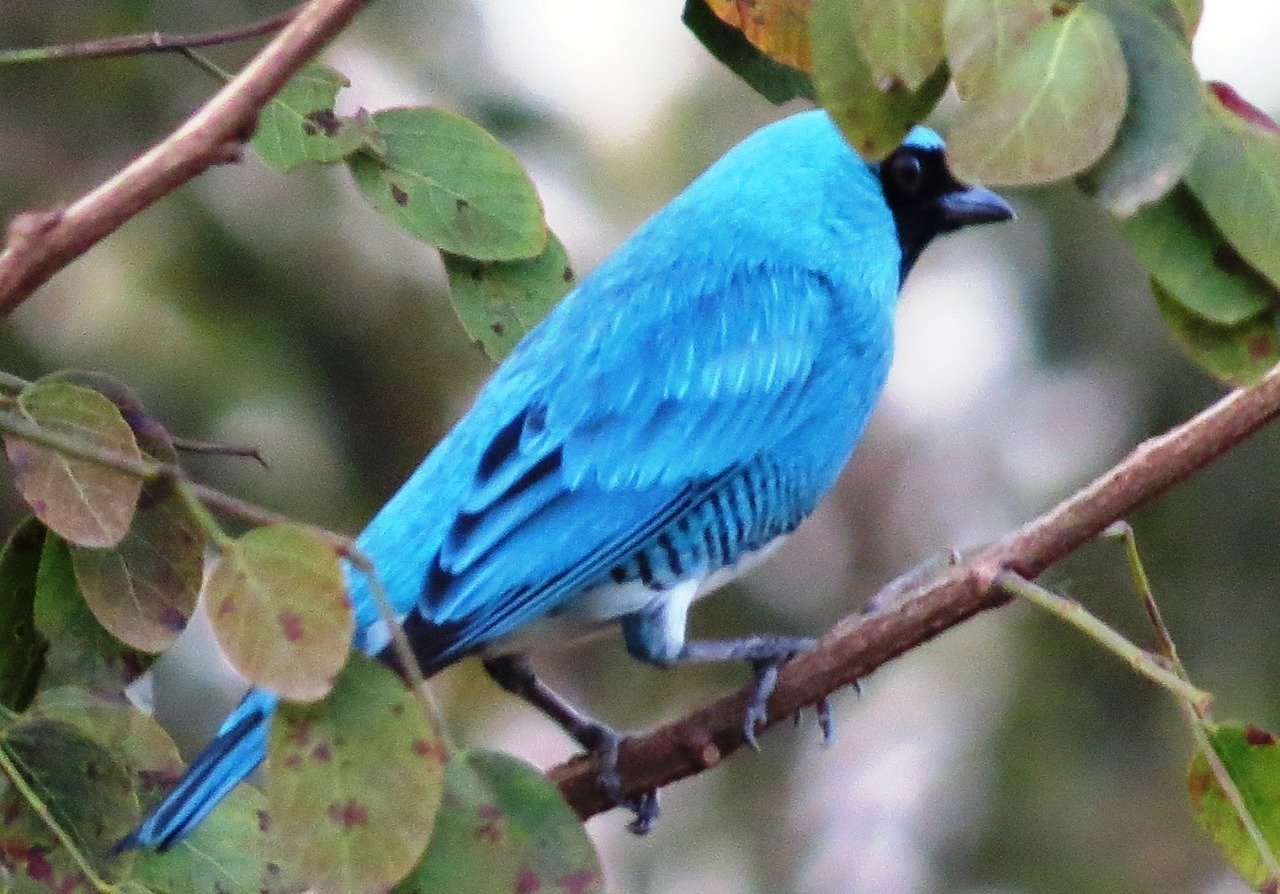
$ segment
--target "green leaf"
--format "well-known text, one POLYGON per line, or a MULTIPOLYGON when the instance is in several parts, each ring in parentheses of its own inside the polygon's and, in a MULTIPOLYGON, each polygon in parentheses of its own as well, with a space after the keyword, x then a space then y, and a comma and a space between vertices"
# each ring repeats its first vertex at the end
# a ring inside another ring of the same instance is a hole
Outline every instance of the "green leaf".
POLYGON ((332 548, 301 525, 283 524, 257 528, 226 545, 210 573, 206 588, 206 600, 215 635, 233 666, 255 685, 266 687, 291 700, 316 700, 328 692, 347 658, 355 623, 340 563, 332 548))
POLYGON ((1129 104, 1113 147, 1082 179, 1084 187, 1115 215, 1126 217, 1166 194, 1181 178, 1196 157, 1208 124, 1203 87, 1184 39, 1164 24, 1156 15, 1135 6, 1132 0, 1090 0, 1091 4, 1106 14, 1119 37, 1129 73, 1130 93, 1129 104))
POLYGON ((481 260, 515 260, 535 257, 544 250, 548 238, 541 206, 533 184, 515 157, 485 130, 461 116, 436 108, 400 108, 377 112, 372 118, 385 143, 384 157, 361 153, 349 159, 350 169, 362 193, 372 206, 405 230, 443 250, 481 260))
POLYGON ((15 869, 53 891, 93 891, 39 811, 45 811, 97 873, 108 878, 128 868, 129 859, 116 859, 112 853, 113 844, 131 828, 140 810, 128 769, 107 748, 69 723, 41 718, 23 718, 7 725, 0 735, 0 767, 13 783, 0 801, 0 851, 13 861, 15 869))
MULTIPOLYGON (((1250 816, 1274 855, 1280 848, 1280 746, 1272 734, 1257 728, 1223 724, 1215 726, 1209 733, 1210 742, 1242 798, 1250 816)), ((1198 823, 1220 847, 1229 861, 1247 882, 1256 887, 1267 881, 1269 874, 1252 839, 1245 830, 1240 819, 1211 770, 1203 752, 1197 752, 1188 769, 1188 786, 1192 808, 1198 823)))
POLYGON ((959 96, 966 101, 995 87, 998 72, 1010 64, 1027 45, 1034 30, 1049 20, 1052 0, 946 0, 943 27, 947 56, 959 96))
POLYGON ((1195 363, 1216 377, 1234 385, 1245 386, 1257 383, 1280 359, 1278 347, 1280 335, 1274 313, 1267 313, 1232 326, 1214 324, 1190 312, 1153 280, 1152 287, 1158 308, 1176 339, 1195 363))
MULTIPOLYGON (((118 543, 128 530, 142 486, 141 480, 136 476, 84 460, 72 458, 8 434, 4 439, 8 457, 15 471, 17 488, 36 516, 50 528, 72 542, 85 546, 106 547, 118 543)), ((132 431, 111 401, 94 391, 64 382, 39 380, 23 390, 17 399, 18 411, 30 421, 52 433, 78 441, 90 447, 137 462, 142 457, 132 431)))
POLYGON ((68 547, 65 541, 53 534, 46 534, 38 572, 34 617, 37 628, 49 643, 43 682, 45 686, 83 685, 95 692, 120 697, 126 687, 149 666, 151 657, 126 646, 106 631, 90 611, 78 587, 68 547))
POLYGON ((1202 11, 1202 0, 1129 0, 1129 1, 1154 13, 1167 25, 1175 29, 1181 38, 1189 45, 1198 27, 1202 11))
POLYGON ((320 893, 379 890, 402 879, 417 863, 431 835, 443 788, 444 748, 421 706, 395 674, 369 657, 354 655, 326 700, 308 706, 282 705, 270 734, 266 770, 270 830, 280 852, 296 862, 305 880, 320 893))
POLYGON ((850 144, 869 160, 880 160, 897 148, 905 134, 932 111, 950 79, 945 65, 939 66, 930 79, 914 92, 897 83, 882 91, 875 80, 870 67, 858 46, 847 0, 815 0, 811 23, 811 38, 814 63, 814 78, 822 105, 828 110, 850 144))
POLYGON ((994 88, 975 98, 948 136, 948 157, 958 177, 995 184, 1028 185, 1051 182, 1079 173, 1096 163, 1113 143, 1126 109, 1128 77, 1120 43, 1107 17, 1089 5, 1081 5, 1034 30, 1024 51, 999 71, 994 88))
POLYGON ((918 91, 935 73, 944 60, 945 54, 943 34, 943 0, 843 0, 852 19, 855 36, 877 84, 883 89, 900 84, 910 91, 918 91))
POLYGON ((445 794, 430 846, 411 876, 395 889, 396 894, 432 894, 449 891, 489 894, 528 891, 604 892, 603 876, 594 847, 582 824, 555 787, 537 769, 510 756, 492 751, 468 750, 452 754, 445 769, 445 794))
POLYGON ((1280 294, 1268 281, 1247 265, 1216 229, 1188 189, 1181 185, 1157 204, 1150 205, 1122 224, 1122 230, 1142 263, 1168 294, 1185 308, 1209 322, 1225 326, 1233 326, 1247 321, 1280 303, 1280 294))
POLYGON ((1275 284, 1280 284, 1280 135, 1244 116, 1250 109, 1234 106, 1232 111, 1220 98, 1212 101, 1213 113, 1201 151, 1187 174, 1186 181, 1213 221, 1245 260, 1275 284))
MULTIPOLYGON (((798 97, 813 100, 816 96, 812 81, 806 71, 777 61, 751 43, 743 33, 719 17, 706 0, 686 0, 682 21, 712 55, 761 95, 772 103, 779 104, 798 97)), ((808 41, 807 32, 805 38, 806 55, 803 60, 808 62, 807 51, 808 41)))
POLYGON ((481 344, 492 359, 499 361, 505 357, 527 331, 537 324, 572 286, 573 273, 563 244, 551 233, 546 250, 538 258, 513 262, 481 262, 447 253, 444 258, 451 288, 453 305, 468 335, 481 344))
POLYGON ((368 115, 363 111, 354 117, 345 118, 335 115, 334 108, 337 94, 350 83, 341 73, 315 63, 302 68, 261 112, 250 146, 272 168, 284 172, 306 163, 335 163, 366 147, 381 151, 381 140, 368 115))
POLYGON ((13 530, 0 553, 0 705, 15 711, 23 711, 33 697, 44 667, 44 658, 48 645, 35 626, 34 609, 37 585, 37 577, 45 534, 45 527, 31 516, 13 530))
POLYGON ((130 878, 156 894, 229 894, 233 892, 257 892, 261 894, 282 894, 306 890, 296 870, 273 854, 269 837, 261 830, 266 809, 266 797, 249 785, 240 785, 190 834, 163 854, 148 850, 140 853, 130 878))

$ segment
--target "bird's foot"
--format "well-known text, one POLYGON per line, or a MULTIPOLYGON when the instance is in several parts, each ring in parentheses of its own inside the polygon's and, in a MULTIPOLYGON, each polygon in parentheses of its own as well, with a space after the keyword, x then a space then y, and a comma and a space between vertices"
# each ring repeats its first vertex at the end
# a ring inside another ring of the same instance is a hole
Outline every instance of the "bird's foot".
MULTIPOLYGON (((759 750, 757 733, 765 724, 768 718, 767 703, 776 686, 779 669, 798 654, 812 649, 816 643, 813 639, 779 638, 772 643, 776 648, 772 652, 755 655, 748 659, 753 669, 754 681, 744 719, 743 733, 748 745, 755 750, 759 750)), ((815 706, 825 745, 830 741, 832 733, 830 708, 827 699, 823 698, 815 706)))
POLYGON ((875 594, 868 602, 862 611, 863 615, 874 615, 893 607, 903 600, 906 595, 920 588, 941 572, 959 565, 963 560, 961 553, 954 549, 947 549, 934 554, 918 565, 900 575, 875 594))
POLYGON ((634 834, 644 836, 652 830, 660 813, 659 792, 655 789, 628 796, 623 787, 618 765, 621 747, 626 737, 604 724, 595 723, 574 732, 575 738, 596 758, 598 766, 597 779, 609 800, 615 807, 625 807, 633 813, 633 819, 626 828, 634 834))

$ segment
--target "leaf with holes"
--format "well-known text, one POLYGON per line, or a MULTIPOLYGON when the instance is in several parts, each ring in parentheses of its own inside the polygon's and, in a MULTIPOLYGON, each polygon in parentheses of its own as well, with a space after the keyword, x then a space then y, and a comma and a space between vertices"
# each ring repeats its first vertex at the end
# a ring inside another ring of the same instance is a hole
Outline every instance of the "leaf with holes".
POLYGON ((243 891, 261 894, 288 894, 306 889, 295 869, 274 854, 266 827, 266 798, 261 792, 247 785, 240 785, 190 834, 164 853, 147 850, 140 853, 130 878, 155 894, 224 894, 243 891))
POLYGON ((372 659, 357 653, 345 668, 335 688, 324 701, 306 706, 282 705, 270 734, 266 770, 270 830, 281 853, 297 864, 304 879, 320 893, 379 890, 402 879, 418 861, 431 835, 442 792, 445 749, 421 706, 396 675, 372 659))
POLYGON ((572 892, 584 894, 606 890, 596 851, 583 826, 556 787, 535 768, 506 754, 480 750, 469 750, 452 754, 446 767, 444 800, 428 850, 410 877, 395 889, 396 894, 429 894, 446 891, 466 891, 475 894, 503 894, 524 891, 572 892))
POLYGON ((445 255, 444 259, 452 293, 452 303, 468 335, 482 345, 491 358, 498 361, 505 357, 525 333, 540 321, 572 286, 573 274, 565 248, 552 233, 545 251, 538 258, 512 262, 482 262, 454 255, 445 255))
MULTIPOLYGON (((711 54, 763 97, 777 105, 797 97, 815 99, 813 84, 807 72, 772 58, 751 42, 741 31, 718 16, 706 0, 686 0, 682 20, 686 26, 711 54)), ((808 57, 807 31, 805 41, 805 58, 808 57)))
POLYGON ((340 161, 367 146, 381 152, 381 140, 369 116, 362 111, 353 117, 339 117, 334 110, 337 94, 350 83, 341 73, 314 63, 302 68, 260 113, 256 130, 249 146, 271 167, 284 173, 304 163, 332 163, 340 161))
POLYGON ((874 81, 883 89, 900 84, 909 91, 918 91, 934 74, 945 59, 943 32, 943 0, 843 0, 852 19, 855 37, 871 69, 874 81))
POLYGON ((1274 283, 1280 285, 1280 163, 1280 132, 1266 116, 1223 85, 1214 85, 1213 112, 1201 152, 1187 174, 1186 181, 1213 221, 1245 260, 1274 283))
POLYGON ((545 249, 548 235, 536 190, 517 159, 484 129, 457 114, 430 108, 399 108, 377 112, 372 118, 385 142, 385 153, 379 158, 366 153, 349 158, 350 170, 367 201, 401 228, 443 250, 481 260, 515 260, 535 257, 545 249))
POLYGON ((1131 0, 1090 0, 1090 4, 1105 13, 1117 33, 1126 60, 1130 86, 1129 104, 1114 144, 1095 167, 1083 175, 1081 184, 1114 214, 1125 218, 1168 193, 1181 178, 1195 158, 1205 134, 1208 119, 1202 85, 1185 41, 1153 13, 1134 6, 1131 0))
POLYGON ((42 889, 57 891, 94 891, 42 814, 56 824, 98 874, 109 879, 126 870, 132 858, 116 858, 111 852, 116 841, 129 830, 138 817, 139 805, 129 770, 110 750, 69 723, 37 717, 17 719, 0 731, 0 767, 12 784, 0 799, 0 852, 16 871, 27 875, 42 889))
POLYGON ((967 100, 988 91, 996 84, 998 72, 1013 61, 1026 46, 1033 31, 1050 19, 1052 0, 948 0, 945 6, 943 27, 947 57, 960 98, 967 100))
MULTIPOLYGON (((70 457, 9 434, 4 437, 8 457, 15 471, 18 490, 39 519, 66 539, 83 546, 106 547, 118 543, 128 530, 143 485, 139 477, 89 461, 70 457)), ((65 382, 37 380, 22 391, 17 398, 17 411, 28 421, 57 436, 83 443, 86 447, 136 462, 142 458, 132 431, 112 401, 94 391, 65 382)))
POLYGON ((37 588, 37 578, 45 534, 45 527, 34 518, 29 517, 13 530, 0 553, 0 705, 15 711, 23 711, 33 698, 44 667, 44 658, 48 645, 35 625, 34 610, 37 588))
POLYGON ((34 612, 36 627, 49 643, 43 684, 50 687, 70 684, 86 686, 95 692, 119 697, 127 686, 147 669, 152 657, 126 646, 105 630, 88 608, 76 581, 68 544, 50 532, 45 538, 37 578, 37 590, 34 612))
POLYGON ((1230 326, 1212 323, 1190 312, 1153 279, 1152 286, 1157 306, 1175 338, 1194 362, 1214 376, 1233 385, 1245 386, 1255 384, 1280 360, 1280 338, 1275 313, 1271 311, 1230 326))
POLYGON ((748 6, 736 0, 707 0, 707 5, 720 20, 741 33, 750 43, 772 60, 803 71, 809 71, 811 64, 808 27, 811 2, 807 0, 757 0, 748 6))
POLYGON ((235 668, 254 684, 273 690, 286 698, 304 701, 318 699, 328 692, 346 659, 355 625, 340 563, 332 548, 300 525, 283 524, 257 528, 224 546, 206 583, 206 601, 215 636, 235 668))
POLYGON ((948 157, 958 177, 994 184, 1027 185, 1051 182, 1079 173, 1096 163, 1113 143, 1126 109, 1128 78, 1122 47, 1107 17, 1090 5, 1081 5, 1034 30, 1024 51, 999 71, 994 88, 974 98, 948 136, 948 157))
MULTIPOLYGON (((1250 818, 1274 857, 1280 850, 1280 745, 1271 733, 1257 728, 1223 724, 1214 726, 1209 732, 1210 743, 1240 794, 1250 818)), ((1229 861, 1247 882, 1256 887, 1267 881, 1270 875, 1253 838, 1247 833, 1240 817, 1211 770, 1203 752, 1197 752, 1188 769, 1188 786, 1193 812, 1198 823, 1220 847, 1229 861)))
POLYGON ((883 91, 875 80, 870 67, 858 46, 846 0, 815 0, 811 24, 815 84, 822 104, 829 112, 850 144, 869 160, 880 160, 893 151, 913 125, 924 119, 936 105, 950 78, 945 65, 939 66, 932 77, 915 92, 897 84, 883 91))
POLYGON ((1190 191, 1181 185, 1160 202, 1150 205, 1122 224, 1122 230, 1139 259, 1158 283, 1184 308, 1211 323, 1227 327, 1243 323, 1280 304, 1280 292, 1246 263, 1216 229, 1190 191))

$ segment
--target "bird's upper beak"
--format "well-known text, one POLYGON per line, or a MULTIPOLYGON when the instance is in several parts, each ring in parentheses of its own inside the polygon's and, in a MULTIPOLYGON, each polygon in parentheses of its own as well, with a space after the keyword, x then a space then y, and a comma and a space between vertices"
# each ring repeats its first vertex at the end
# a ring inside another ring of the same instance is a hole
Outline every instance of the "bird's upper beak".
POLYGON ((956 229, 971 225, 1010 220, 1016 217, 1012 208, 1002 197, 990 190, 980 187, 972 186, 962 188, 946 193, 938 199, 938 205, 941 212, 944 226, 949 229, 956 229))

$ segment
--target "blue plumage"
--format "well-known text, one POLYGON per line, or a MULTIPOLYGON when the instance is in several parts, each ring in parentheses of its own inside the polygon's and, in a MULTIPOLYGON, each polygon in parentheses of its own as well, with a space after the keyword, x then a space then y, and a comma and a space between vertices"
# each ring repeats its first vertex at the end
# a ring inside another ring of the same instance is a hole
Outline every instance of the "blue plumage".
MULTIPOLYGON (((643 226, 525 337, 481 391, 474 405, 369 524, 357 544, 373 560, 427 674, 477 651, 499 682, 538 703, 585 744, 616 752, 616 736, 545 693, 525 666, 500 657, 620 621, 631 654, 652 663, 743 658, 774 669, 802 644, 767 637, 713 644, 685 643, 684 619, 692 600, 754 560, 803 521, 833 484, 862 431, 890 367, 893 315, 901 280, 931 237, 966 224, 1007 218, 1011 212, 994 194, 957 183, 947 172, 938 135, 919 127, 884 165, 869 166, 848 148, 824 112, 812 110, 766 127, 735 148, 643 226)), ((261 761, 274 697, 254 691, 170 796, 123 845, 166 846, 183 835, 261 761)), ((358 620, 355 646, 373 654, 384 653, 389 638, 360 574, 348 575, 358 620)))

